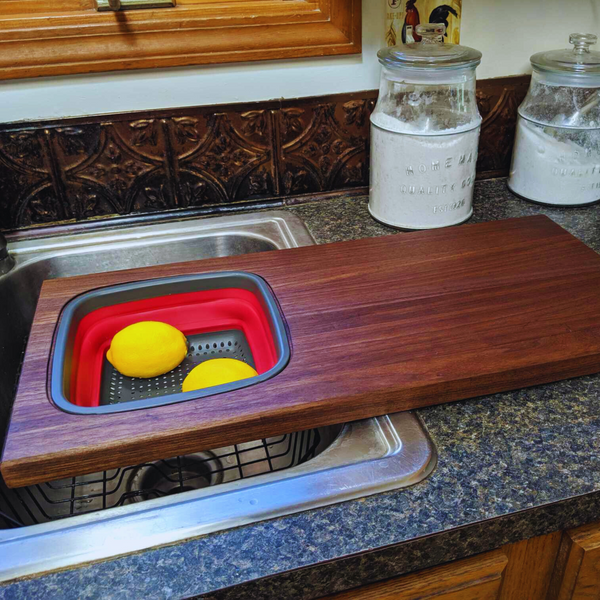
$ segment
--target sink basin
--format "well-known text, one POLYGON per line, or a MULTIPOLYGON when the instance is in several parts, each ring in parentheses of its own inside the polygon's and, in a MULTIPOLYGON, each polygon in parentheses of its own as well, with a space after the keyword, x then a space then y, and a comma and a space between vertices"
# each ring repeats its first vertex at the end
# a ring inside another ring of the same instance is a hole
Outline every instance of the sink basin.
MULTIPOLYGON (((284 435, 139 465, 128 466, 10 491, 0 479, 0 581, 108 558, 288 514, 415 484, 429 475, 436 464, 435 448, 417 416, 408 412, 284 435)), ((97 224, 93 230, 65 235, 35 234, 8 239, 16 267, 0 278, 0 349, 0 436, 5 433, 21 362, 42 282, 47 279, 302 246, 315 243, 299 218, 280 210, 260 213, 203 219, 168 220, 134 224, 97 224)))

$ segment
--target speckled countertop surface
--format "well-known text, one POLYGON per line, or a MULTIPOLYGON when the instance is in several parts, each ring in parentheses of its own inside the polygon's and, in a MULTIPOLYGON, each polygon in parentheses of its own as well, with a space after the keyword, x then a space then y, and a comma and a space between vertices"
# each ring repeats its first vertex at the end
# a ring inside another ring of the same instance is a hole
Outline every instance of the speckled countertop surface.
MULTIPOLYGON (((224 600, 236 598, 308 599, 494 548, 501 544, 600 519, 600 376, 594 376, 433 407, 419 411, 437 447, 440 461, 432 477, 412 487, 219 533, 176 545, 79 568, 0 586, 0 598, 179 598, 198 597, 224 600)), ((520 201, 507 190, 503 179, 477 183, 474 222, 544 213, 600 252, 600 205, 573 209, 550 209, 520 201)), ((365 198, 341 199, 289 207, 306 222, 319 243, 393 233, 369 218, 365 198)))

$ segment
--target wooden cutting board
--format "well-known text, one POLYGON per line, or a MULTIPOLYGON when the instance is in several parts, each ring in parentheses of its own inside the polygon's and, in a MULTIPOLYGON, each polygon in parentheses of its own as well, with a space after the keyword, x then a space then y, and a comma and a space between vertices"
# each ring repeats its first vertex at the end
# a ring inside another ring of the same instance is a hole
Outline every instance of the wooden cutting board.
POLYGON ((198 451, 290 432, 549 382, 600 371, 600 256, 546 217, 539 216, 341 243, 48 281, 43 286, 25 358, 3 457, 2 472, 9 486, 18 486, 198 451), (292 340, 292 358, 284 372, 266 382, 234 392, 152 409, 108 415, 71 415, 52 406, 47 395, 48 365, 56 323, 62 308, 72 297, 94 288, 141 280, 221 270, 240 270, 258 274, 270 283, 283 311, 292 340))

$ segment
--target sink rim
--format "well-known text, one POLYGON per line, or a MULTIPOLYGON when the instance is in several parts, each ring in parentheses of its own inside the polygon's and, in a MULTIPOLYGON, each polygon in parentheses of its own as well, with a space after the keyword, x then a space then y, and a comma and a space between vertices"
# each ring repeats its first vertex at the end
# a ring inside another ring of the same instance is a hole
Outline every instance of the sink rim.
POLYGON ((143 246, 145 241, 152 240, 154 245, 160 242, 167 243, 188 239, 211 237, 222 235, 248 237, 267 242, 277 249, 282 249, 313 245, 317 243, 300 218, 295 214, 281 210, 271 210, 256 213, 246 213, 207 218, 193 217, 179 219, 167 218, 133 225, 108 221, 104 223, 97 223, 93 229, 86 228, 63 235, 57 227, 52 231, 37 232, 36 229, 7 235, 9 253, 16 259, 15 269, 42 258, 37 253, 50 253, 57 256, 101 244, 104 249, 112 249, 111 242, 120 247, 129 245, 143 246), (273 238, 273 231, 251 230, 246 229, 263 225, 274 227, 280 239, 273 238))
POLYGON ((429 476, 438 464, 436 449, 420 418, 410 411, 345 424, 336 441, 311 461, 283 471, 258 476, 248 480, 243 479, 180 494, 36 525, 0 531, 0 551, 3 556, 0 582, 113 558, 247 525, 417 484, 429 476), (352 459, 348 455, 348 446, 377 431, 388 444, 388 451, 383 455, 365 461, 356 456, 352 459), (351 461, 339 464, 344 458, 351 461))

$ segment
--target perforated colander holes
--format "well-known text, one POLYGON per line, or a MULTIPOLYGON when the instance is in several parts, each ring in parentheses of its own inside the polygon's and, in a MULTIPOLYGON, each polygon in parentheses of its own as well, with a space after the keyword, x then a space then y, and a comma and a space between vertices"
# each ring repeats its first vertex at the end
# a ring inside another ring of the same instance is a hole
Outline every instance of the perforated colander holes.
POLYGON ((234 341, 233 345, 235 354, 237 359, 239 355, 239 359, 248 364, 249 362, 245 354, 244 348, 243 347, 239 345, 237 341, 234 341))
POLYGON ((128 378, 121 378, 117 380, 113 391, 113 385, 118 372, 107 365, 109 372, 106 382, 105 394, 106 402, 112 404, 133 400, 142 400, 146 398, 154 398, 170 394, 180 393, 184 379, 196 366, 207 360, 227 356, 244 362, 251 365, 252 359, 244 342, 238 339, 242 332, 235 331, 229 336, 219 332, 212 334, 200 334, 205 338, 192 337, 189 341, 189 348, 185 360, 174 370, 166 374, 150 380, 141 379, 135 380, 128 378))
POLYGON ((190 344, 188 358, 206 356, 227 353, 231 354, 232 352, 235 354, 238 343, 237 341, 233 342, 230 339, 227 343, 223 342, 217 343, 216 342, 205 344, 200 344, 196 346, 190 344))
POLYGON ((121 391, 123 383, 123 376, 114 369, 111 377, 110 394, 110 401, 116 401, 121 399, 121 391))
POLYGON ((116 392, 118 384, 116 371, 113 371, 111 378, 109 392, 109 398, 111 402, 115 400, 116 392))

